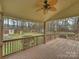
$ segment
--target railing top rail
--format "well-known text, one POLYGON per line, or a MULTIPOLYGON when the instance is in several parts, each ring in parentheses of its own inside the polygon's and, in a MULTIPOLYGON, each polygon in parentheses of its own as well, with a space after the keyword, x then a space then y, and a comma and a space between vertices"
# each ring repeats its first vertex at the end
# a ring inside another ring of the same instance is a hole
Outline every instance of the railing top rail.
MULTIPOLYGON (((44 34, 43 35, 31 36, 26 36, 21 38, 11 39, 7 40, 3 40, 3 42, 7 42, 20 40, 31 38, 44 36, 44 34)), ((46 35, 53 35, 54 33, 50 34, 45 34, 46 35)))
POLYGON ((38 37, 45 36, 43 35, 39 35, 35 36, 31 36, 27 37, 28 36, 24 37, 15 39, 7 40, 3 40, 3 42, 7 42, 14 41, 26 39, 31 38, 38 37))

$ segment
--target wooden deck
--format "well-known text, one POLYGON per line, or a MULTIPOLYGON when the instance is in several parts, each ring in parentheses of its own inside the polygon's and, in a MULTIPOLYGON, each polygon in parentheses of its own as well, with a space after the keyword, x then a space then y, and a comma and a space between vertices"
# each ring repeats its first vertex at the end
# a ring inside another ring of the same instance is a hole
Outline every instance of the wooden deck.
POLYGON ((70 40, 59 38, 56 39, 51 41, 45 44, 37 46, 22 52, 11 55, 5 57, 4 59, 79 59, 79 42, 77 41, 70 40))

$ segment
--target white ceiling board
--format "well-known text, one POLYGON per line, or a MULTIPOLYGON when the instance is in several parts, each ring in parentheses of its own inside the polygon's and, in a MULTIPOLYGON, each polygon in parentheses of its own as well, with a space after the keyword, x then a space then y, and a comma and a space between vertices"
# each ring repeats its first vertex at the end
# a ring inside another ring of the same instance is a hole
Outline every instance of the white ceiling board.
MULTIPOLYGON (((42 22, 47 20, 51 17, 52 17, 63 10, 71 5, 77 1, 78 0, 58 0, 57 5, 56 4, 57 11, 53 12, 48 12, 48 13, 44 15, 42 11, 37 12, 34 10, 38 9, 35 7, 36 1, 37 0, 2 0, 3 2, 3 6, 2 4, 3 8, 3 12, 8 15, 15 17, 19 17, 25 19, 29 19, 37 21, 42 21, 42 22)), ((64 15, 63 17, 65 17, 64 15)))
POLYGON ((58 2, 56 6, 57 6, 57 8, 58 12, 63 10, 64 9, 65 9, 73 4, 77 1, 79 0, 58 0, 58 2))
POLYGON ((0 12, 2 12, 2 5, 1 0, 0 1, 0 12))
POLYGON ((68 7, 62 11, 51 17, 49 20, 54 20, 61 19, 69 17, 79 16, 79 0, 77 2, 68 7))

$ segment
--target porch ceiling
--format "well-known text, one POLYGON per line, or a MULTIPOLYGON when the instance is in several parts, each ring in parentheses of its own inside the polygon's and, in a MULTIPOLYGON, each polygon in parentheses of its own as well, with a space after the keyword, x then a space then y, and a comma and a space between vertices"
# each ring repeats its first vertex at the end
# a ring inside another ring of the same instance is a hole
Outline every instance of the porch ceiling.
POLYGON ((79 0, 58 0, 57 4, 56 5, 57 10, 52 12, 53 11, 50 11, 46 14, 44 15, 42 11, 36 12, 36 9, 40 8, 36 6, 37 1, 36 3, 37 0, 2 0, 1 4, 2 8, 2 12, 6 15, 11 15, 9 16, 17 17, 25 19, 31 19, 29 20, 39 21, 43 22, 47 20, 54 19, 65 18, 66 17, 79 15, 79 10, 78 12, 79 8, 79 0))

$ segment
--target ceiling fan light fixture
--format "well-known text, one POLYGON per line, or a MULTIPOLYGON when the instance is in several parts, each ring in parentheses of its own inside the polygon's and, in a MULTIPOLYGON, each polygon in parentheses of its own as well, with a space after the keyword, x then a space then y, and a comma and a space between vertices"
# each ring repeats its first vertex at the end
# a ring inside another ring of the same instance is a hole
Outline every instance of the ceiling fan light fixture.
POLYGON ((56 11, 56 7, 53 5, 56 5, 57 1, 58 0, 44 0, 43 3, 43 5, 41 1, 42 6, 40 10, 39 8, 40 11, 42 9, 44 14, 46 14, 49 10, 52 11, 56 11))

